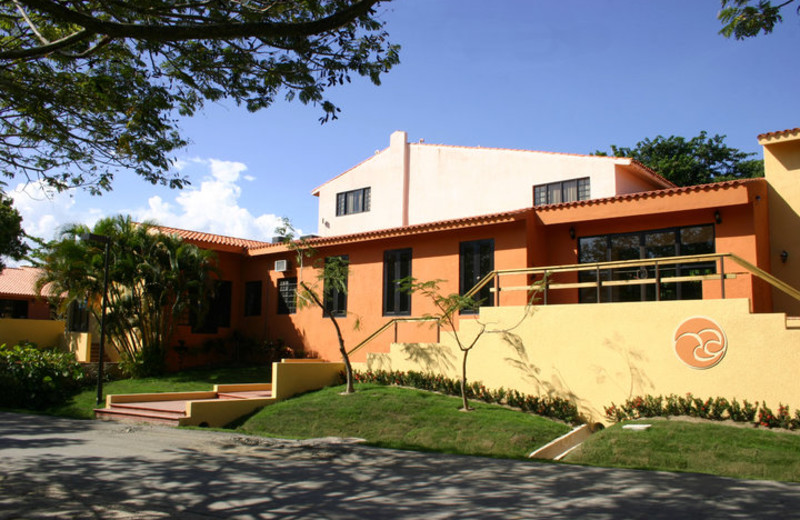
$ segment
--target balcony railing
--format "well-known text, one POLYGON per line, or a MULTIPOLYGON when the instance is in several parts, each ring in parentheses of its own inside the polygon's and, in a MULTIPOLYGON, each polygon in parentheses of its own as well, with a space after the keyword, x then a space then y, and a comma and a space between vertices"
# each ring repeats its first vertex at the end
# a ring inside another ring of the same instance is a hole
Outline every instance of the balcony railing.
MULTIPOLYGON (((662 289, 673 284, 719 280, 722 300, 726 297, 726 280, 734 279, 742 275, 751 275, 800 301, 800 292, 796 289, 756 266, 732 253, 720 253, 643 259, 528 268, 494 270, 482 278, 466 295, 473 297, 489 284, 494 298, 494 305, 499 306, 501 293, 509 291, 526 291, 541 290, 541 303, 547 305, 552 291, 572 289, 596 291, 596 301, 603 302, 602 291, 609 288, 638 286, 642 287, 653 286, 654 301, 661 301, 662 289), (501 286, 501 278, 524 275, 533 280, 529 285, 501 286), (558 281, 571 274, 579 281, 558 281), (681 274, 692 270, 697 271, 712 271, 702 274, 681 274), (592 277, 592 281, 586 281, 586 277, 592 277), (584 281, 580 281, 583 272, 584 281)), ((416 321, 436 321, 436 318, 415 318, 410 317, 391 319, 348 352, 355 353, 394 325, 395 333, 394 341, 397 342, 397 326, 399 322, 416 321)), ((437 327, 437 339, 440 334, 437 327)))

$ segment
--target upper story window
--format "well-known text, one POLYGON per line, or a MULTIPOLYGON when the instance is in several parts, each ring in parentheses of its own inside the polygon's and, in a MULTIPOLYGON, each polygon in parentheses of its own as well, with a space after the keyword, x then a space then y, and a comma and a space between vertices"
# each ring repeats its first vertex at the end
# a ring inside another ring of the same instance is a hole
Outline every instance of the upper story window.
POLYGON ((370 198, 371 187, 364 188, 338 193, 336 196, 336 215, 339 216, 370 211, 370 198))
POLYGON ((540 205, 553 204, 583 200, 588 200, 590 197, 590 178, 583 178, 538 185, 534 187, 534 205, 540 205))

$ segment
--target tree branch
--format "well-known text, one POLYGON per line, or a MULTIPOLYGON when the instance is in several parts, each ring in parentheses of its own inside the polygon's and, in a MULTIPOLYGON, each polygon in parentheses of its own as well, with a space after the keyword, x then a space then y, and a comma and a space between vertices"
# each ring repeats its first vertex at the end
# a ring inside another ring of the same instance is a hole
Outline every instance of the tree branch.
POLYGON ((170 26, 151 24, 144 25, 105 21, 70 9, 50 0, 19 0, 22 4, 47 14, 62 22, 78 25, 93 33, 106 35, 115 38, 129 38, 150 41, 182 41, 198 39, 219 39, 257 37, 284 38, 302 38, 330 31, 348 24, 369 12, 375 4, 385 0, 361 0, 350 6, 322 19, 308 22, 293 23, 253 22, 203 24, 190 24, 170 26))

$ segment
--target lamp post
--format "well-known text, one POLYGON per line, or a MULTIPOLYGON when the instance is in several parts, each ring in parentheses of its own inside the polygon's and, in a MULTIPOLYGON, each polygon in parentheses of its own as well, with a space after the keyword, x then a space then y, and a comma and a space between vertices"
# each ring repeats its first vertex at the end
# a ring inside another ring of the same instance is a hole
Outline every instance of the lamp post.
POLYGON ((98 376, 97 389, 97 404, 99 405, 103 402, 104 355, 105 329, 105 321, 107 301, 109 261, 109 249, 111 240, 109 236, 87 233, 80 236, 81 240, 104 244, 104 264, 103 289, 100 328, 99 356, 97 378, 98 376))

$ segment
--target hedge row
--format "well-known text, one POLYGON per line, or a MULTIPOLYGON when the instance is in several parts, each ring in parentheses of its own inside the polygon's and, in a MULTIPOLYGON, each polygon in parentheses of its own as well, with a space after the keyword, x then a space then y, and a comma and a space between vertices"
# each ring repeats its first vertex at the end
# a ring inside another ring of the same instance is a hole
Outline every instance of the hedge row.
POLYGON ((684 396, 672 394, 665 396, 638 396, 628 400, 618 406, 614 404, 605 408, 606 417, 615 422, 634 419, 663 416, 689 416, 712 420, 731 420, 737 422, 750 422, 757 426, 795 430, 800 428, 800 410, 796 410, 793 417, 787 405, 779 405, 778 412, 774 413, 765 402, 751 403, 744 399, 741 404, 735 399, 730 401, 722 397, 700 399, 689 393, 684 396))
POLYGON ((11 347, 0 344, 0 407, 12 408, 41 409, 64 402, 81 388, 85 378, 83 370, 72 353, 38 349, 32 344, 17 345, 11 347))
MULTIPOLYGON (((523 394, 515 390, 508 390, 503 388, 489 389, 479 382, 468 383, 466 394, 469 399, 510 406, 524 411, 574 424, 582 422, 575 404, 568 400, 557 397, 546 397, 523 394)), ((440 375, 411 371, 406 372, 398 371, 386 371, 380 370, 363 372, 355 371, 354 378, 356 382, 374 383, 385 385, 394 385, 410 387, 457 396, 461 396, 460 380, 452 379, 440 375)))

